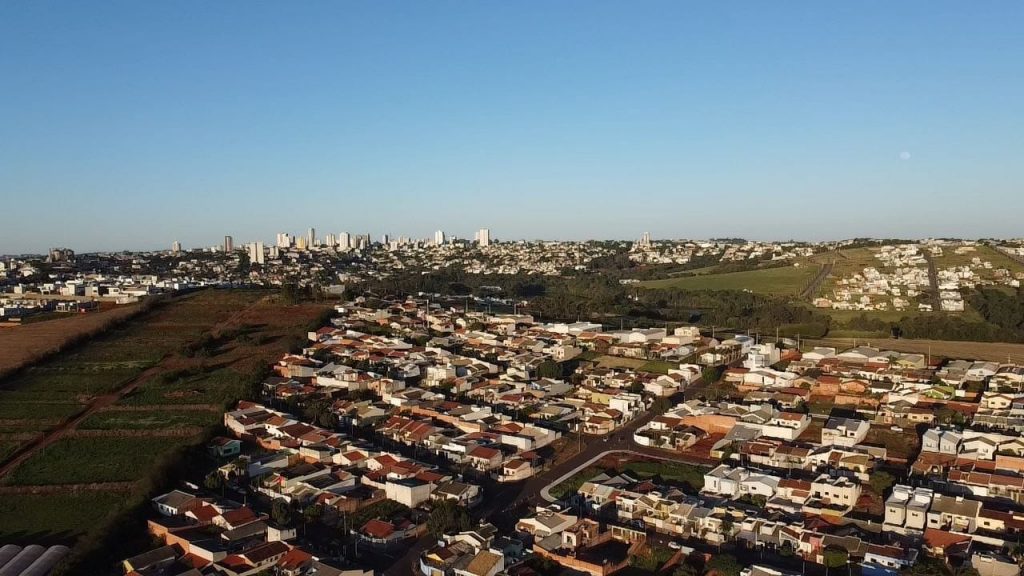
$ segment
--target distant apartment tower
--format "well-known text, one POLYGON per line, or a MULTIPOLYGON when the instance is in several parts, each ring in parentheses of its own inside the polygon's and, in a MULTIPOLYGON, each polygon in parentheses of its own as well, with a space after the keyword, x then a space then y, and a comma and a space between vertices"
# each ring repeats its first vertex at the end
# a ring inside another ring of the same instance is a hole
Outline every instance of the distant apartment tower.
POLYGON ((650 247, 652 244, 651 237, 649 232, 644 232, 640 241, 640 245, 644 247, 650 247))
POLYGON ((307 249, 307 238, 299 236, 295 240, 295 248, 301 251, 307 249))
POLYGON ((248 248, 250 263, 264 265, 266 258, 265 244, 261 241, 249 243, 248 248))
POLYGON ((338 236, 338 246, 343 249, 347 249, 351 248, 351 240, 349 232, 341 232, 338 236))
POLYGON ((324 245, 328 247, 335 247, 337 243, 336 237, 333 233, 329 233, 325 235, 324 241, 324 245))
POLYGON ((225 253, 231 253, 234 249, 233 240, 232 236, 228 235, 224 237, 224 243, 223 247, 225 253))
POLYGON ((390 243, 390 239, 388 234, 386 233, 382 235, 381 240, 381 244, 385 245, 385 246, 389 244, 390 243))
POLYGON ((434 235, 434 244, 439 246, 445 244, 445 233, 441 230, 437 230, 434 235))
POLYGON ((292 237, 287 233, 278 233, 276 239, 276 246, 280 248, 289 248, 292 244, 292 237))
POLYGON ((172 247, 171 249, 172 253, 176 255, 180 253, 181 251, 181 245, 179 241, 175 241, 172 243, 172 247))
POLYGON ((485 247, 489 246, 490 242, 490 236, 489 229, 483 228, 478 231, 476 235, 476 239, 480 247, 485 247))
POLYGON ((316 246, 316 239, 315 228, 310 227, 307 233, 306 243, 307 247, 311 247, 316 246))

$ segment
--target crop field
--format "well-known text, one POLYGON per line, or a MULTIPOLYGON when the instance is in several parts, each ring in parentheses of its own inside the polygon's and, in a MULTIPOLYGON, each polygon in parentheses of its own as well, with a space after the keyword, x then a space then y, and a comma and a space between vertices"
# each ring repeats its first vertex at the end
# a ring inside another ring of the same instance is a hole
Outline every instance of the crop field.
POLYGON ((3 483, 9 485, 31 485, 76 484, 138 480, 146 469, 166 453, 182 444, 179 438, 147 438, 143 437, 105 438, 84 438, 65 438, 37 453, 10 475, 3 479, 3 483))
POLYGON ((326 304, 284 305, 266 291, 207 290, 166 300, 122 324, 0 380, 0 544, 23 540, 27 533, 52 542, 74 543, 82 531, 106 531, 108 519, 128 502, 143 502, 149 486, 160 485, 161 479, 152 475, 159 465, 179 459, 183 449, 200 443, 222 421, 220 408, 244 396, 264 367, 303 339, 311 321, 328 309, 326 304), (75 501, 77 508, 55 519, 61 509, 53 503, 61 498, 75 501), (82 485, 93 486, 83 495, 64 494, 82 485), (48 493, 36 499, 36 490, 48 493))
POLYGON ((642 282, 640 286, 647 288, 671 288, 687 290, 748 290, 758 293, 790 295, 798 295, 814 277, 818 271, 818 267, 814 265, 801 265, 717 274, 711 273, 692 276, 642 282))
POLYGON ((0 420, 35 420, 39 419, 50 420, 60 420, 81 411, 85 406, 75 403, 32 402, 0 393, 0 420))
POLYGON ((74 494, 19 494, 15 496, 0 496, 0 541, 25 544, 31 543, 47 545, 71 542, 103 522, 112 518, 126 504, 123 494, 101 492, 85 492, 74 494))
POLYGON ((156 378, 145 383, 121 399, 119 403, 127 405, 204 404, 226 404, 239 397, 245 392, 248 379, 248 374, 240 373, 229 367, 225 367, 189 376, 182 376, 170 379, 156 378))
POLYGON ((107 410, 98 412, 83 421, 78 427, 79 429, 102 430, 142 430, 199 427, 207 427, 218 423, 222 417, 221 412, 209 410, 177 410, 155 409, 154 410, 134 411, 107 410))

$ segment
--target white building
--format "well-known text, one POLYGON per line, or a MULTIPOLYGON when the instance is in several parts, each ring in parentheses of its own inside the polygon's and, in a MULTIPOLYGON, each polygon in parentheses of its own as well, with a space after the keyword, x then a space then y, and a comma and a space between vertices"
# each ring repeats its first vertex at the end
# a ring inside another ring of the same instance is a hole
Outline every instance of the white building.
POLYGON ((476 239, 480 247, 486 247, 490 245, 490 236, 489 229, 483 228, 478 231, 476 235, 476 239))

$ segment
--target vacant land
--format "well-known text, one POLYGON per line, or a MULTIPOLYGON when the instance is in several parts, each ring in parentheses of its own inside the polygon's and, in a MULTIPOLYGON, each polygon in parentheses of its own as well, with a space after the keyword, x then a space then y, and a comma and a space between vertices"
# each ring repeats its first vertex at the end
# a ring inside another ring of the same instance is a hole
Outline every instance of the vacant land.
POLYGON ((617 356, 603 355, 596 358, 596 361, 601 368, 619 368, 638 369, 642 366, 647 363, 648 360, 636 358, 628 358, 617 356))
POLYGON ((84 314, 67 315, 56 319, 0 329, 0 377, 61 350, 75 342, 101 332, 112 325, 125 320, 142 311, 143 306, 139 304, 131 304, 120 307, 84 314))
POLYGON ((156 468, 180 457, 182 449, 202 442, 220 421, 221 408, 246 395, 267 364, 303 340, 310 323, 328 309, 324 304, 285 306, 267 291, 210 290, 171 298, 136 317, 0 382, 0 506, 0 544, 38 539, 71 543, 87 526, 101 532, 114 511, 143 503, 150 485, 161 486, 161 479, 151 477, 156 468), (58 512, 46 498, 24 500, 32 492, 56 494, 81 490, 88 486, 90 502, 59 521, 52 518, 58 512), (19 518, 8 517, 7 510, 16 510, 19 518))
MULTIPOLYGON (((1003 343, 897 339, 877 338, 879 339, 855 340, 857 345, 868 345, 883 349, 911 353, 931 354, 936 357, 963 358, 1004 362, 1008 359, 1018 362, 1024 362, 1024 344, 1003 343)), ((803 340, 804 348, 816 346, 827 346, 845 349, 853 346, 855 341, 851 339, 838 338, 816 340, 803 340)))
POLYGON ((801 265, 717 274, 712 273, 644 282, 639 285, 648 288, 673 288, 687 290, 747 290, 758 293, 790 295, 797 296, 813 278, 818 271, 818 267, 813 265, 801 265))

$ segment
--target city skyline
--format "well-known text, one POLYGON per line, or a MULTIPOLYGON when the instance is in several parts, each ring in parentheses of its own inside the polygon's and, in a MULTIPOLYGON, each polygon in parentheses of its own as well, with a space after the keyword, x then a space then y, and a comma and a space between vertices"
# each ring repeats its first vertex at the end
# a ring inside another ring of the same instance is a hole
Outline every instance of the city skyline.
POLYGON ((1015 25, 1024 10, 1018 3, 911 2, 867 8, 816 4, 697 6, 655 1, 639 6, 613 3, 485 5, 399 3, 394 6, 311 3, 300 11, 229 2, 213 5, 152 5, 114 1, 99 6, 16 4, 0 6, 0 50, 13 56, 0 62, 5 137, 0 144, 0 191, 17 212, 0 230, 0 253, 41 252, 54 245, 78 245, 84 250, 155 249, 175 238, 188 246, 214 244, 228 231, 239 239, 266 238, 266 231, 317 226, 427 236, 440 226, 468 238, 478 226, 499 230, 503 239, 632 238, 645 229, 657 237, 839 238, 844 237, 1017 236, 1024 166, 1017 158, 1024 121, 1016 110, 1024 95, 1024 75, 1018 73, 1024 42, 1015 25))

